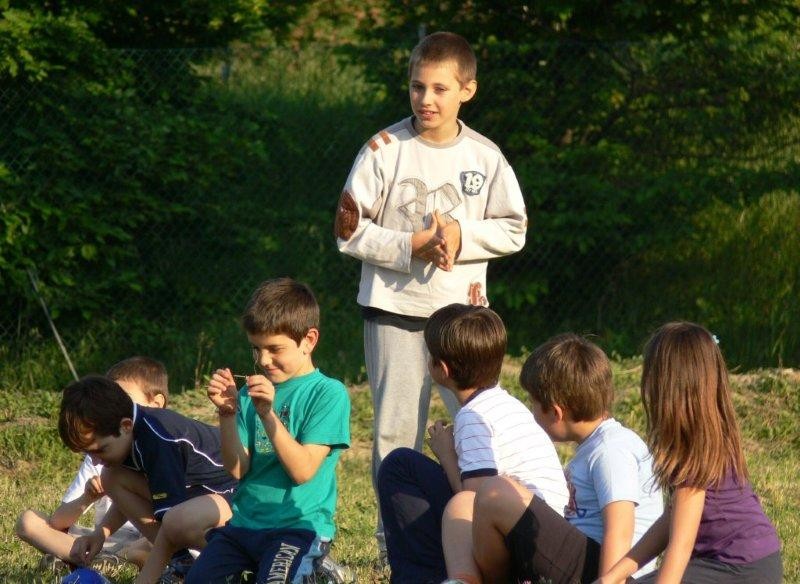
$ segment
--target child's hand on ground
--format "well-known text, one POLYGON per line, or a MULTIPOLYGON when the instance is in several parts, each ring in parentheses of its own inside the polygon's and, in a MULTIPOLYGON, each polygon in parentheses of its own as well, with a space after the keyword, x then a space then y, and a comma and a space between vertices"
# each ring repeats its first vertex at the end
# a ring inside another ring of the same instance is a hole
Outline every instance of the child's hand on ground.
POLYGON ((105 536, 101 530, 94 530, 91 534, 83 536, 77 537, 74 542, 70 551, 70 561, 77 565, 88 565, 91 561, 102 549, 105 542, 105 536))
POLYGON ((247 382, 249 393, 257 413, 262 419, 267 417, 272 409, 275 395, 275 389, 271 382, 263 375, 253 375, 248 377, 247 382))
POLYGON ((457 456, 455 449, 453 430, 453 426, 448 424, 443 420, 438 420, 428 428, 429 440, 429 444, 432 451, 439 461, 446 459, 456 458, 457 456))
MULTIPOLYGON (((444 247, 444 239, 437 232, 439 228, 439 224, 435 218, 429 227, 412 234, 412 256, 417 257, 428 262, 433 263, 436 267, 443 268, 447 265, 447 254, 444 247)), ((438 211, 435 215, 438 216, 438 211)))
POLYGON ((231 415, 237 411, 238 391, 232 374, 229 368, 217 369, 212 376, 207 389, 207 394, 210 400, 218 409, 221 415, 231 415))

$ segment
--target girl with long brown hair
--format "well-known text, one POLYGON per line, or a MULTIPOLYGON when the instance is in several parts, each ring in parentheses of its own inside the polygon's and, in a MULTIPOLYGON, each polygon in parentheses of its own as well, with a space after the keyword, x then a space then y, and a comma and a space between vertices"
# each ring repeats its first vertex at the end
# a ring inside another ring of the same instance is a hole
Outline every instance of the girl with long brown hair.
POLYGON ((679 583, 708 583, 725 582, 775 584, 782 582, 780 542, 775 529, 765 513, 749 482, 739 429, 735 419, 726 365, 715 338, 704 328, 694 323, 672 322, 657 330, 645 348, 641 392, 647 423, 647 441, 652 453, 655 479, 665 491, 671 493, 669 507, 637 544, 599 581, 603 584, 624 581, 642 565, 664 552, 660 569, 642 578, 636 582, 679 583))

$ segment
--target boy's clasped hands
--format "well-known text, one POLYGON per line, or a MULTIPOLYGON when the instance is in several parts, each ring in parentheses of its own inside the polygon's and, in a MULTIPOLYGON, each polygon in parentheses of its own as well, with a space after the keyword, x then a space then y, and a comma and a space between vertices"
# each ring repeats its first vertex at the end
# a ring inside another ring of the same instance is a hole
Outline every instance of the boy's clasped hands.
POLYGON ((431 425, 427 429, 429 436, 428 443, 432 451, 439 461, 447 459, 457 460, 453 430, 454 430, 453 424, 449 424, 444 420, 438 420, 431 425))
MULTIPOLYGON (((218 409, 221 416, 232 415, 237 412, 238 390, 232 373, 229 368, 215 370, 207 388, 207 394, 210 400, 218 409)), ((246 377, 246 383, 248 387, 248 394, 252 400, 258 415, 263 418, 267 417, 271 410, 275 395, 275 387, 264 375, 254 374, 246 377)))
POLYGON ((418 257, 431 263, 436 267, 448 271, 452 271, 455 260, 460 250, 461 244, 461 231, 459 222, 454 220, 449 222, 435 210, 432 215, 430 227, 412 234, 412 256, 418 257))

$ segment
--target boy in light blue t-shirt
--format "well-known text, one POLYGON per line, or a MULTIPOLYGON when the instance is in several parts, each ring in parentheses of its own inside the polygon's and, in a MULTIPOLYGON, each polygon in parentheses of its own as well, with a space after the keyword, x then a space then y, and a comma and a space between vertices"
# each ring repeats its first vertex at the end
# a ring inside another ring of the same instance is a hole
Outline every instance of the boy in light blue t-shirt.
MULTIPOLYGON (((510 478, 496 477, 479 488, 474 501, 473 560, 447 569, 468 583, 479 572, 486 581, 537 582, 542 579, 554 582, 592 582, 611 568, 648 529, 663 512, 662 494, 653 477, 651 457, 645 442, 635 433, 609 416, 613 398, 612 372, 609 361, 601 348, 574 333, 555 336, 535 349, 521 369, 520 384, 529 393, 535 419, 555 442, 575 442, 578 446, 566 469, 570 498, 562 518, 510 478)), ((637 575, 652 571, 653 564, 644 566, 637 575)))
POLYGON ((187 584, 221 581, 244 571, 256 572, 256 581, 299 582, 314 571, 314 560, 325 554, 335 531, 334 514, 337 494, 335 467, 341 451, 349 446, 349 396, 343 384, 322 374, 313 364, 311 354, 319 339, 319 308, 309 287, 287 278, 263 282, 253 294, 243 315, 243 324, 252 347, 255 363, 263 373, 246 376, 246 386, 237 391, 233 373, 228 368, 215 370, 207 390, 209 398, 218 407, 224 465, 240 482, 232 502, 233 516, 226 526, 208 532, 208 543, 187 577, 187 584))

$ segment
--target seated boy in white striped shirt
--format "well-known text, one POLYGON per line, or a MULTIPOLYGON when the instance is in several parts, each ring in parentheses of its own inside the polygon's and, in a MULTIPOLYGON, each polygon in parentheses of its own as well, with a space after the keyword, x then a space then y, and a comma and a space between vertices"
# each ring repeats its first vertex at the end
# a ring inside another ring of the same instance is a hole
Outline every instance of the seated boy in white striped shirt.
POLYGON ((461 406, 452 426, 438 421, 428 428, 431 449, 440 463, 410 449, 395 449, 383 462, 378 472, 377 487, 393 583, 440 582, 448 576, 441 539, 457 544, 452 548, 471 550, 471 516, 449 524, 448 533, 442 533, 442 515, 448 502, 456 493, 476 490, 483 481, 498 475, 511 477, 541 499, 556 512, 561 513, 568 501, 567 485, 553 442, 536 422, 528 408, 498 385, 507 343, 505 327, 497 314, 488 308, 452 303, 434 312, 426 324, 424 334, 430 356, 429 367, 433 380, 453 392, 461 406))

